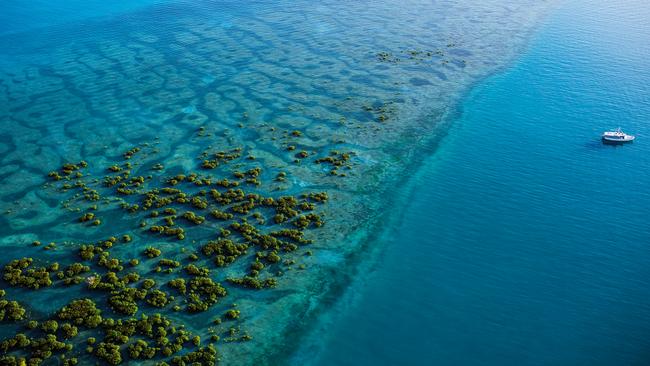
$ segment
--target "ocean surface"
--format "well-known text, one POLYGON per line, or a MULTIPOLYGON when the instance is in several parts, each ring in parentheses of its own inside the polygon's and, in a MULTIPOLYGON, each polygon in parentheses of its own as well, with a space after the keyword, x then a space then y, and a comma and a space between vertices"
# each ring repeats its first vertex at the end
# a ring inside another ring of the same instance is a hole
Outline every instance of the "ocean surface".
MULTIPOLYGON (((166 343, 141 330, 117 342, 110 320, 99 327, 81 325, 72 338, 63 330, 29 329, 28 321, 60 320, 63 307, 78 298, 92 298, 104 318, 134 322, 158 312, 171 323, 162 333, 178 340, 180 328, 200 337, 185 340, 177 356, 198 357, 216 348, 221 365, 334 364, 528 364, 643 365, 648 358, 648 224, 650 165, 647 144, 649 112, 649 6, 638 0, 618 3, 515 0, 377 1, 366 3, 339 0, 311 1, 62 1, 7 1, 0 5, 0 242, 5 267, 13 259, 34 258, 29 267, 48 274, 53 283, 36 289, 11 266, 3 268, 3 299, 18 301, 25 315, 0 319, 2 340, 22 332, 34 340, 52 333, 72 349, 58 348, 44 364, 55 365, 73 357, 88 365, 105 357, 100 347, 87 349, 88 338, 116 346, 124 364, 152 364, 165 360, 166 343), (638 136, 634 144, 618 148, 602 146, 598 138, 602 130, 619 126, 638 136), (143 339, 154 351, 151 361, 131 352, 143 339), (84 256, 84 246, 95 245, 95 257, 84 256), (173 284, 182 278, 189 284, 186 293, 173 284), (87 267, 76 274, 71 268, 76 261, 87 267)), ((4 347, 0 357, 37 357, 32 347, 4 347)))
POLYGON ((39 29, 49 32, 44 28, 72 23, 83 23, 91 19, 104 18, 136 11, 145 6, 162 2, 153 0, 115 1, 109 2, 98 0, 82 1, 78 0, 54 1, 35 0, 27 2, 20 0, 5 0, 2 5, 2 24, 0 24, 0 35, 14 34, 39 29))
POLYGON ((542 23, 524 52, 510 67, 478 85, 464 98, 450 130, 414 174, 400 204, 405 206, 404 215, 375 244, 387 246, 373 269, 352 291, 318 335, 323 350, 315 365, 646 365, 650 363, 650 224, 650 142, 650 31, 650 4, 642 1, 572 1, 564 3, 542 23), (600 132, 618 127, 637 136, 637 141, 627 146, 604 146, 599 139, 600 132))

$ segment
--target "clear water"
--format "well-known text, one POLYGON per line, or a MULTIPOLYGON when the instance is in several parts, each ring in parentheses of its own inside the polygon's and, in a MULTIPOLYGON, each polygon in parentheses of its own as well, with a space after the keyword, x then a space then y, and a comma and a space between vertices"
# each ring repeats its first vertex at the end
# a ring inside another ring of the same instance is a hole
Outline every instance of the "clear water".
POLYGON ((371 275, 355 289, 319 335, 324 350, 315 364, 322 365, 647 365, 650 361, 650 224, 650 142, 650 6, 645 1, 571 1, 556 10, 534 36, 527 51, 510 68, 476 87, 465 99, 448 135, 411 181, 411 193, 401 197, 409 205, 402 219, 380 240, 389 244, 371 275), (620 126, 638 137, 636 143, 621 147, 603 146, 598 137, 602 131, 620 126))
POLYGON ((84 22, 90 19, 105 18, 138 10, 143 7, 162 1, 158 0, 121 0, 108 2, 99 0, 56 0, 52 1, 38 0, 33 0, 28 3, 22 0, 7 0, 2 3, 0 19, 0 35, 14 34, 31 30, 41 29, 41 32, 46 33, 51 31, 45 28, 77 21, 84 22))

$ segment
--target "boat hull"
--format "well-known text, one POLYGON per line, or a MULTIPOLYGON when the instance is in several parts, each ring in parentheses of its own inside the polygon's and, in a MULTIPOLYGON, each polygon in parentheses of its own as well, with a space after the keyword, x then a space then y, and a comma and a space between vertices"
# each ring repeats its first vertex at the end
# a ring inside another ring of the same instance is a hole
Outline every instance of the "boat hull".
POLYGON ((602 137, 602 139, 603 143, 608 144, 614 144, 614 145, 618 144, 622 144, 629 143, 633 142, 635 138, 633 137, 631 137, 623 139, 611 139, 606 137, 602 137))

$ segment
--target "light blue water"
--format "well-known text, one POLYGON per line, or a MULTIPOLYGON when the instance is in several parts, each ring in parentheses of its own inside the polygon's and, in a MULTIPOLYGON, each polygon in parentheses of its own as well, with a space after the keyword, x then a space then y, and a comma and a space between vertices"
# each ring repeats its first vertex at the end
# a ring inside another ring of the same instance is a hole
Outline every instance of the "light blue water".
POLYGON ((510 69, 477 87, 464 101, 461 114, 439 149, 413 180, 413 195, 402 197, 409 205, 402 222, 387 235, 388 246, 375 271, 356 292, 356 301, 321 337, 324 350, 319 365, 650 365, 650 90, 650 5, 643 1, 580 1, 568 3, 551 16, 532 41, 530 48, 510 69), (621 147, 603 146, 598 137, 603 130, 618 127, 637 135, 636 143, 621 147))
MULTIPOLYGON (((16 33, 24 31, 58 25, 76 21, 82 22, 86 19, 108 17, 136 10, 151 4, 162 2, 162 0, 123 0, 113 1, 91 0, 53 0, 49 1, 41 0, 31 0, 28 5, 25 0, 4 0, 1 5, 0 24, 0 35, 16 33)), ((44 29, 44 33, 49 31, 44 29)))

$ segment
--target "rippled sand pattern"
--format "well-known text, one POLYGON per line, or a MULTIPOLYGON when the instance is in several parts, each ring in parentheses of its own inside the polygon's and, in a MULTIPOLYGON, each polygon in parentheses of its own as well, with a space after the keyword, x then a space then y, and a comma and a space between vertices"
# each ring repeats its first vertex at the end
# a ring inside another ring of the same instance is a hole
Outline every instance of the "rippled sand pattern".
MULTIPOLYGON (((242 147, 244 156, 253 156, 268 177, 259 191, 296 193, 305 189, 326 190, 332 198, 325 208, 326 227, 312 234, 314 256, 298 259, 307 269, 286 272, 275 290, 233 292, 227 301, 237 302, 242 310, 241 326, 254 337, 247 343, 218 345, 226 364, 250 364, 262 357, 289 353, 299 333, 320 310, 319 297, 332 295, 341 284, 337 274, 349 271, 351 254, 364 247, 351 234, 387 212, 386 199, 419 145, 435 137, 449 108, 472 83, 503 66, 523 44, 528 32, 549 4, 538 1, 475 1, 403 2, 351 2, 327 1, 318 3, 184 4, 162 5, 112 19, 51 30, 51 39, 21 43, 21 37, 0 40, 5 49, 0 54, 0 200, 3 249, 14 256, 55 257, 64 249, 46 253, 27 246, 34 240, 71 246, 105 237, 112 229, 79 227, 74 221, 78 215, 61 208, 59 193, 43 188, 48 172, 68 162, 87 160, 96 174, 131 147, 147 142, 155 146, 155 153, 142 159, 142 163, 162 162, 167 172, 197 170, 200 162, 195 159, 203 151, 242 147), (351 168, 332 174, 330 165, 313 163, 315 159, 328 156, 332 150, 352 153, 351 168), (287 182, 274 182, 270 171, 287 171, 287 182), (296 153, 305 150, 309 156, 296 162, 296 153), (202 126, 208 136, 196 134, 202 126)), ((48 314, 68 299, 50 289, 41 291, 27 302, 33 311, 48 314)), ((201 334, 211 315, 189 316, 171 314, 201 334)), ((113 229, 127 227, 130 217, 119 210, 108 220, 113 229)), ((132 249, 136 253, 152 243, 150 236, 134 231, 142 246, 132 249)))

